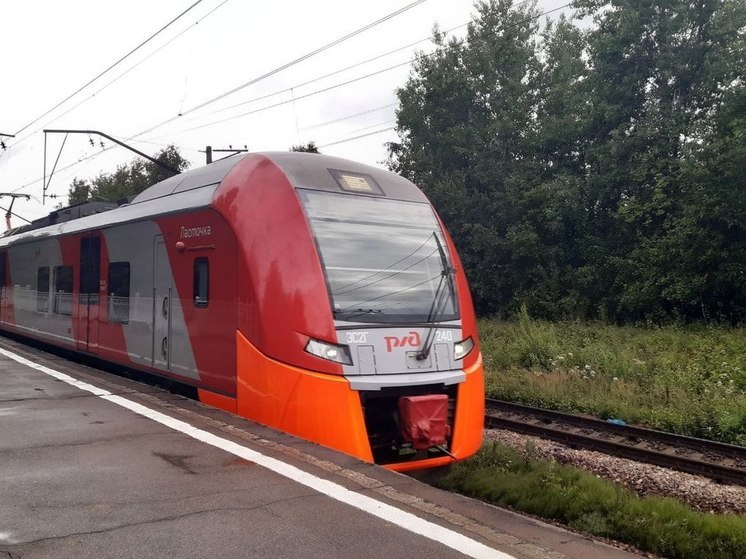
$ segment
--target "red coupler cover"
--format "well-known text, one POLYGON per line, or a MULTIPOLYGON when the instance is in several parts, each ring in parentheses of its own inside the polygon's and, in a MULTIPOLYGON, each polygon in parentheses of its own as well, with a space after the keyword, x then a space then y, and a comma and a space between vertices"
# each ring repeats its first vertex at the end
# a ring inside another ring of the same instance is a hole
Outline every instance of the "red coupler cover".
POLYGON ((423 395, 421 396, 407 396, 399 398, 399 409, 401 424, 401 434, 404 441, 411 443, 415 449, 422 450, 443 445, 450 432, 450 427, 447 423, 448 413, 448 395, 423 395))

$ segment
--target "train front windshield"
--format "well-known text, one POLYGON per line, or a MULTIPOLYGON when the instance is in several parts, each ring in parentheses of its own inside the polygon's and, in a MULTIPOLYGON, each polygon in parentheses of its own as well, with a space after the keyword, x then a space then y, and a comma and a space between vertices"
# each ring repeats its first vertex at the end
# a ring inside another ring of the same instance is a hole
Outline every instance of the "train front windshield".
POLYGON ((359 322, 381 322, 392 323, 441 321, 458 319, 458 306, 451 264, 442 231, 429 204, 307 190, 298 190, 317 242, 325 271, 335 319, 359 322))

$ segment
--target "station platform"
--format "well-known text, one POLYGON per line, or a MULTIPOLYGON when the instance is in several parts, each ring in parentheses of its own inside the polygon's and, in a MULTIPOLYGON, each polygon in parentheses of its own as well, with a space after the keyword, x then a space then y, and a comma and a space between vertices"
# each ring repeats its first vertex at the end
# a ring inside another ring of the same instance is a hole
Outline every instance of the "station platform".
POLYGON ((182 559, 215 557, 328 558, 468 557, 506 559, 632 559, 637 555, 536 520, 437 489, 408 477, 297 439, 155 387, 81 365, 0 336, 0 559, 170 557, 182 559))

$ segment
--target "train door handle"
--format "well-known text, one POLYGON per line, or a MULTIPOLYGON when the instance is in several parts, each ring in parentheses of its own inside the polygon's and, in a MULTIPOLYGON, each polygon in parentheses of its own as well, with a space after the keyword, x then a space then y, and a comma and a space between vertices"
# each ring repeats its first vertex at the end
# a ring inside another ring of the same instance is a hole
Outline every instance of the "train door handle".
POLYGON ((165 359, 166 358, 168 353, 168 339, 167 337, 163 337, 161 344, 161 349, 162 355, 165 359))
POLYGON ((162 313, 164 317, 168 317, 168 305, 169 299, 167 296, 163 298, 162 307, 162 313))

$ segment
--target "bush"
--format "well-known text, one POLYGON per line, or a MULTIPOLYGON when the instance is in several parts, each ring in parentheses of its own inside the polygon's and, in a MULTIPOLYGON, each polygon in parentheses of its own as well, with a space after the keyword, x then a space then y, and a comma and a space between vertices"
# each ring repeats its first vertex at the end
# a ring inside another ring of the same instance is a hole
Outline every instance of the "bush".
POLYGON ((492 397, 558 410, 587 413, 604 418, 614 418, 688 435, 746 445, 746 336, 743 329, 708 326, 637 327, 575 322, 552 323, 533 320, 523 308, 515 320, 503 321, 489 319, 480 321, 480 334, 486 369, 487 394, 492 397))

